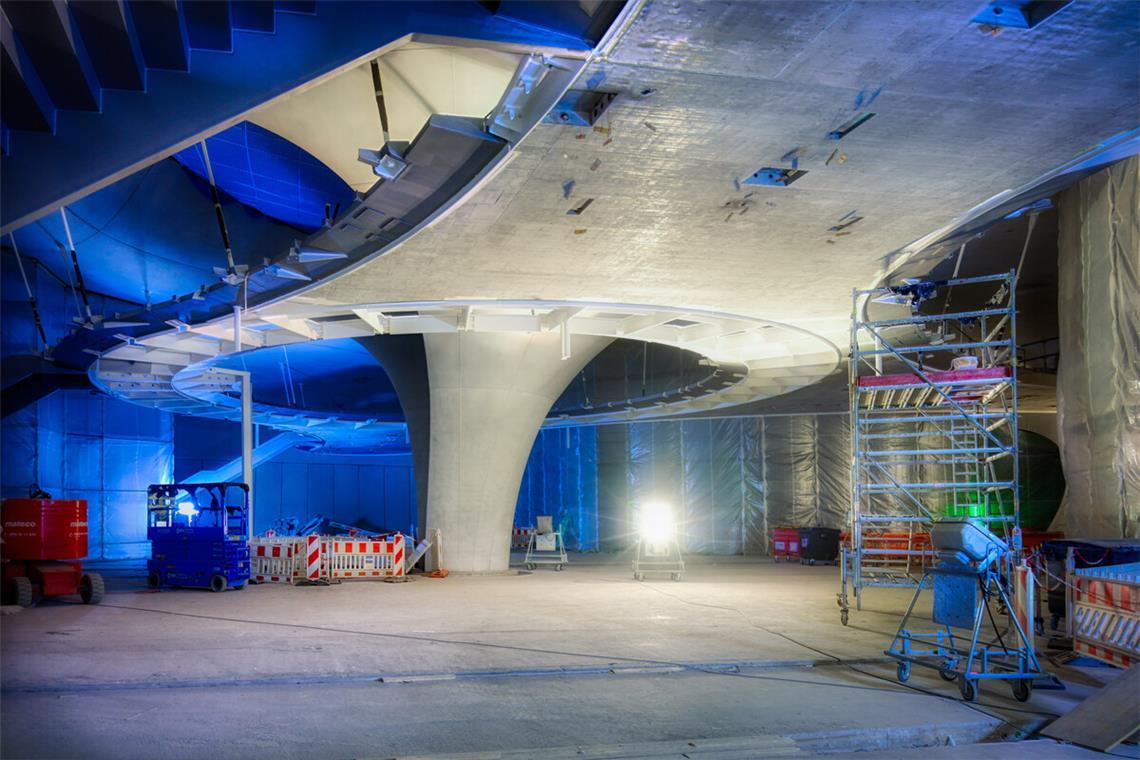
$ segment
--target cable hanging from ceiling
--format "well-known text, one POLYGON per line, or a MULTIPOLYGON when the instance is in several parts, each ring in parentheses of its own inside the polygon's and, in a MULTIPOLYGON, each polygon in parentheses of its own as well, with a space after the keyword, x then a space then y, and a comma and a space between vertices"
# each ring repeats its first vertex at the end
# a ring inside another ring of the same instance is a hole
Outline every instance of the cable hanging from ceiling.
POLYGON ((83 311, 81 321, 85 317, 87 326, 93 325, 95 320, 90 304, 87 290, 78 259, 77 252, 68 219, 66 207, 61 207, 60 211, 70 256, 70 260, 75 276, 75 282, 72 287, 76 286, 82 299, 83 311))
POLYGON ((48 346, 45 331, 41 319, 38 307, 37 300, 31 287, 16 243, 15 235, 10 232, 9 236, 18 267, 22 278, 40 341, 42 350, 46 351, 48 346))
POLYGON ((247 276, 248 266, 237 266, 233 255, 231 243, 227 226, 205 139, 199 143, 206 170, 216 217, 226 256, 226 269, 215 267, 214 270, 226 284, 237 287, 241 287, 243 292, 239 296, 239 300, 244 301, 247 282, 247 276))

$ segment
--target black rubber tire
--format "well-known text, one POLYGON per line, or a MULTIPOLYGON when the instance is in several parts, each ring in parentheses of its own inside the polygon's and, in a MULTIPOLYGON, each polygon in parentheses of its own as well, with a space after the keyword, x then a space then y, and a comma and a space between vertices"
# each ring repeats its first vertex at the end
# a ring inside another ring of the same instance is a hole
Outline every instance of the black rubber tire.
POLYGON ((216 574, 211 577, 209 587, 212 592, 224 592, 228 587, 228 581, 224 575, 216 574))
POLYGON ((243 584, 234 585, 230 587, 234 590, 241 590, 245 588, 246 587, 246 583, 241 583, 243 584))
POLYGON ((26 577, 20 576, 12 580, 12 588, 13 598, 16 604, 24 608, 31 607, 34 601, 34 590, 30 579, 26 577))
POLYGON ((555 568, 556 571, 562 571, 564 567, 562 564, 558 564, 555 568))
POLYGON ((959 685, 960 692, 963 700, 969 702, 973 702, 977 699, 978 693, 977 685, 973 679, 961 677, 959 685))
POLYGON ((644 581, 645 576, 641 573, 635 573, 634 578, 638 581, 644 581))
POLYGON ((841 623, 844 627, 848 625, 849 618, 849 614, 848 610, 844 609, 841 612, 841 623))
POLYGON ((905 683, 909 680, 910 674, 910 664, 906 662, 900 661, 897 665, 896 671, 897 679, 900 683, 905 683))
POLYGON ((670 576, 674 582, 680 582, 682 579, 682 574, 680 573, 674 573, 670 576))
POLYGON ((149 588, 154 589, 160 588, 162 584, 160 575, 156 572, 149 572, 147 579, 147 584, 149 588))
POLYGON ((79 590, 80 596, 84 604, 97 604, 101 602, 105 593, 105 586, 104 581, 101 575, 97 573, 87 573, 81 577, 79 590))
POLYGON ((952 682, 957 679, 958 675, 956 671, 948 669, 940 669, 938 672, 941 679, 948 682, 952 682))
POLYGON ((1011 681, 1011 690, 1014 697, 1018 702, 1025 702, 1030 699, 1032 691, 1032 682, 1028 679, 1015 679, 1011 681))

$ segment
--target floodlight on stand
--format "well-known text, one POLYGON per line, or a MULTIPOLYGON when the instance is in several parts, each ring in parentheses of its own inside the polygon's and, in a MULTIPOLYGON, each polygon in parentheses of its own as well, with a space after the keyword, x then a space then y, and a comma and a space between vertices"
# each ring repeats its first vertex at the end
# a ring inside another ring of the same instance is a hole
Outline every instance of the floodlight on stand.
POLYGON ((637 524, 639 537, 635 557, 633 561, 633 571, 635 580, 645 580, 647 573, 668 574, 675 581, 680 581, 685 568, 677 535, 677 527, 670 504, 657 501, 649 501, 641 504, 637 512, 637 524))
POLYGON ((675 525, 670 507, 662 502, 648 502, 641 506, 638 517, 638 528, 641 539, 650 545, 659 546, 671 540, 675 535, 675 525))

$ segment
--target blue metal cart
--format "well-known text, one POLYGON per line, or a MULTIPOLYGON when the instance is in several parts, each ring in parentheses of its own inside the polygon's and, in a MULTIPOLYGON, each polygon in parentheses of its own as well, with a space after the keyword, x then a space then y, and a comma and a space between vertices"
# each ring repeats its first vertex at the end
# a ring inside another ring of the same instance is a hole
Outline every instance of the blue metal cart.
POLYGON ((939 559, 937 564, 926 568, 891 645, 884 653, 897 660, 897 678, 902 683, 909 679, 911 665, 933 668, 947 681, 957 680, 963 700, 975 701, 982 680, 1006 680, 1018 702, 1029 700, 1032 688, 1060 688, 1060 684, 1043 671, 1035 653, 1030 631, 1026 630, 1011 611, 1014 607, 1006 588, 1013 556, 1007 544, 976 520, 943 520, 936 521, 931 530, 931 541, 939 559), (934 590, 932 617, 936 630, 929 632, 912 631, 909 626, 918 599, 929 582, 934 590), (1006 626, 999 625, 998 616, 1007 615, 1006 626))
POLYGON ((152 587, 203 587, 215 592, 243 588, 249 578, 250 566, 248 540, 249 489, 245 483, 195 483, 191 484, 156 484, 148 487, 148 537, 152 545, 152 557, 148 562, 148 585, 152 587))

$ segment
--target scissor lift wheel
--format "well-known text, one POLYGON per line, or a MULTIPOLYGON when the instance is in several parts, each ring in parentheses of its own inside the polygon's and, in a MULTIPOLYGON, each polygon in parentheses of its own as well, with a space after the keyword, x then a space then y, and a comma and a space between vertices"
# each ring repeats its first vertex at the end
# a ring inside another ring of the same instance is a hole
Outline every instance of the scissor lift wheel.
POLYGON ((88 573, 83 575, 80 584, 79 593, 84 604, 99 604, 103 598, 105 591, 105 587, 104 580, 100 574, 96 573, 88 573))
POLYGON ((21 607, 26 608, 32 606, 34 599, 33 587, 30 580, 26 577, 17 577, 12 580, 13 597, 16 603, 21 607))

